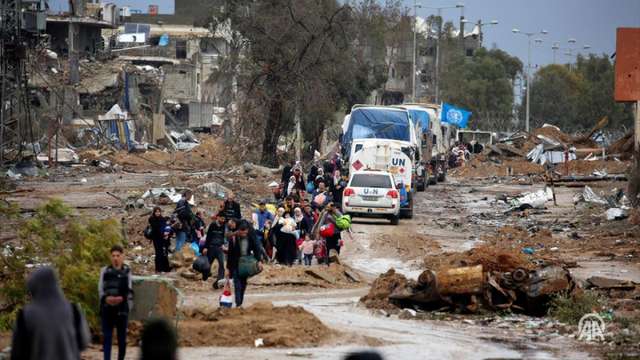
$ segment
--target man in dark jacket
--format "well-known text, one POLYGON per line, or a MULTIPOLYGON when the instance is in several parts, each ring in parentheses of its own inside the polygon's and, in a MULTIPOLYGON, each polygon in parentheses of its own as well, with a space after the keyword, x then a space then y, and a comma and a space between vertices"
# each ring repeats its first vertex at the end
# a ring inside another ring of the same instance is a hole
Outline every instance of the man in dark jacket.
POLYGON ((292 173, 292 169, 293 167, 291 162, 288 163, 284 165, 281 177, 281 183, 286 184, 288 181, 292 173))
POLYGON ((180 251, 182 247, 189 238, 190 241, 190 237, 192 232, 192 224, 194 217, 189 201, 190 201, 193 194, 191 190, 186 190, 183 194, 182 198, 178 202, 175 210, 177 217, 180 222, 180 228, 176 230, 176 251, 180 251))
MULTIPOLYGON (((211 265, 213 265, 214 260, 218 260, 218 268, 217 277, 213 285, 214 289, 218 289, 218 281, 224 278, 224 256, 223 247, 225 244, 225 218, 223 213, 219 212, 216 216, 215 221, 210 224, 208 228, 204 248, 202 251, 203 255, 206 255, 211 265)), ((208 278, 209 274, 205 274, 203 279, 205 280, 208 278)))
POLYGON ((73 360, 80 359, 80 352, 88 346, 90 338, 89 328, 84 317, 76 305, 73 305, 66 300, 59 286, 57 278, 53 269, 49 267, 42 267, 32 274, 27 282, 27 287, 32 298, 31 302, 18 312, 12 340, 11 355, 11 360, 73 360))
POLYGON ((258 262, 259 269, 262 269, 262 263, 260 259, 261 252, 257 245, 255 234, 252 230, 251 224, 245 220, 241 220, 238 225, 238 229, 235 233, 235 240, 230 244, 227 261, 227 269, 226 278, 233 277, 236 306, 239 307, 242 305, 247 285, 248 278, 244 277, 241 278, 239 274, 239 266, 240 258, 244 256, 253 256, 258 262))
POLYGON ((223 211, 226 219, 241 219, 241 211, 240 204, 235 201, 235 196, 233 193, 229 193, 227 196, 223 206, 223 211))
POLYGON ((111 257, 111 265, 103 268, 100 273, 99 284, 100 312, 102 323, 102 328, 104 339, 103 347, 104 353, 104 359, 107 360, 111 358, 111 350, 113 330, 115 326, 117 331, 118 347, 118 360, 124 360, 126 353, 126 342, 128 315, 133 303, 132 277, 130 268, 124 264, 124 250, 120 245, 115 245, 110 249, 111 257))

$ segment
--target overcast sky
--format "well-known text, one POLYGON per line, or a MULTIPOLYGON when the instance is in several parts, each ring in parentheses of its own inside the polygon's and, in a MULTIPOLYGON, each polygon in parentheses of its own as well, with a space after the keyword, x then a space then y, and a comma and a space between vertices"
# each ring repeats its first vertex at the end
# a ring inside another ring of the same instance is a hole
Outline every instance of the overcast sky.
MULTIPOLYGON (((617 27, 640 27, 640 0, 467 0, 462 2, 455 0, 418 0, 418 4, 430 7, 454 6, 458 3, 464 3, 465 16, 470 22, 498 20, 500 24, 484 27, 484 45, 489 48, 494 44, 510 53, 519 57, 526 65, 527 53, 527 38, 522 35, 514 35, 511 30, 516 27, 525 32, 548 31, 548 35, 540 35, 544 42, 539 45, 534 45, 532 53, 532 65, 543 65, 553 62, 553 53, 551 49, 553 42, 559 42, 561 47, 568 47, 567 39, 574 38, 578 41, 573 47, 581 48, 585 45, 591 45, 589 52, 612 54, 615 50, 615 31, 617 27)), ((158 4, 161 13, 172 13, 174 9, 174 0, 113 0, 119 6, 128 5, 136 9, 146 10, 149 4, 158 4)), ((455 20, 457 24, 461 9, 450 9, 443 12, 445 20, 455 20)), ((69 0, 48 0, 52 9, 57 10, 65 7, 69 0)), ((570 58, 564 55, 564 51, 557 51, 557 62, 567 62, 570 58)), ((423 8, 418 10, 418 15, 425 17, 436 11, 423 8)), ((407 7, 413 7, 413 0, 403 0, 407 7)))
MULTIPOLYGON (((617 27, 640 27, 640 0, 468 0, 460 2, 465 5, 464 15, 470 22, 498 20, 499 24, 484 27, 484 46, 489 48, 495 43, 497 47, 519 57, 526 66, 527 58, 527 36, 513 34, 512 29, 517 28, 524 32, 536 32, 547 30, 548 34, 539 36, 544 43, 532 46, 532 65, 545 65, 553 62, 552 42, 559 42, 561 47, 569 47, 568 38, 574 38, 578 41, 573 47, 582 48, 585 44, 592 46, 587 52, 612 54, 615 50, 615 33, 617 27)), ((454 0, 449 1, 443 0, 435 1, 423 0, 417 3, 429 7, 455 6, 459 2, 454 0)), ((443 10, 445 21, 454 20, 459 23, 460 9, 443 10)), ((567 62, 570 58, 564 55, 564 51, 557 51, 557 62, 567 62)), ((418 16, 428 16, 437 10, 418 9, 418 16)), ((413 7, 413 0, 402 0, 409 7, 413 7)))

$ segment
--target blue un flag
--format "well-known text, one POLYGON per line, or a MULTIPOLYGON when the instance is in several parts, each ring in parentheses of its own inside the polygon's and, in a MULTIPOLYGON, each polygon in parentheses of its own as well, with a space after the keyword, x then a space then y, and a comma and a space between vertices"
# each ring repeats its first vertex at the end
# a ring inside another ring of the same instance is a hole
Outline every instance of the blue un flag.
POLYGON ((466 128, 468 124, 469 118, 472 114, 470 111, 460 108, 458 108, 446 103, 444 103, 442 107, 441 116, 441 121, 457 126, 460 128, 466 128))

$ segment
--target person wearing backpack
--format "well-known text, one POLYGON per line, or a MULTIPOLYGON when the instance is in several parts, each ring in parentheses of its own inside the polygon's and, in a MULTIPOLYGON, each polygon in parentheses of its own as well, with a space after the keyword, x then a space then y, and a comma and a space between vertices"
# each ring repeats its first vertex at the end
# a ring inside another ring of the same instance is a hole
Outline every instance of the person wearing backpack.
POLYGON ((90 335, 88 325, 78 306, 69 302, 65 297, 59 285, 58 279, 52 267, 45 266, 34 271, 29 277, 27 284, 28 291, 31 295, 31 302, 18 312, 12 340, 11 355, 11 360, 75 360, 80 359, 80 353, 89 345, 90 335))
POLYGON ((192 224, 194 217, 191 207, 189 202, 193 195, 191 190, 186 190, 183 194, 182 198, 177 203, 175 212, 180 223, 180 228, 176 230, 176 247, 175 249, 178 253, 184 245, 186 241, 190 238, 192 231, 192 224))
POLYGON ((226 219, 233 219, 231 218, 237 219, 241 218, 241 208, 239 203, 235 200, 235 196, 231 191, 227 196, 223 204, 223 211, 226 219))
POLYGON ((168 256, 169 245, 164 233, 167 225, 166 218, 162 215, 162 211, 160 207, 155 207, 152 214, 148 220, 150 232, 150 239, 153 244, 155 252, 155 256, 154 260, 155 264, 155 273, 170 272, 170 266, 168 256))
POLYGON ((245 220, 241 220, 235 233, 235 238, 229 247, 227 262, 227 270, 225 276, 227 279, 232 278, 235 292, 235 297, 236 307, 241 307, 246 290, 248 278, 262 271, 263 266, 260 257, 261 253, 257 246, 254 233, 253 233, 251 224, 245 220))
POLYGON ((132 277, 130 268, 124 262, 124 250, 122 246, 118 245, 114 245, 110 250, 111 258, 111 265, 102 268, 100 275, 98 287, 99 291, 101 324, 104 338, 103 348, 105 360, 111 360, 111 349, 113 332, 114 326, 117 330, 118 350, 118 360, 124 360, 126 353, 126 343, 128 316, 129 312, 133 305, 132 277))

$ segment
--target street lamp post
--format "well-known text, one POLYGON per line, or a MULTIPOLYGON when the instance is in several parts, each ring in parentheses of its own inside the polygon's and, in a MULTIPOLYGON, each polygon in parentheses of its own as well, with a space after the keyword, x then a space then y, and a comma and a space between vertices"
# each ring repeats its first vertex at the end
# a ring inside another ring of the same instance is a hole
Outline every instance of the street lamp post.
POLYGON ((416 49, 417 27, 417 10, 419 6, 417 3, 417 0, 414 0, 414 15, 413 38, 413 48, 412 71, 412 100, 415 104, 416 100, 416 49))
MULTIPOLYGON (((527 66, 526 77, 526 103, 525 126, 525 131, 529 133, 530 127, 530 78, 531 58, 531 54, 532 36, 540 34, 545 35, 549 33, 545 30, 538 32, 521 32, 519 29, 515 28, 511 30, 515 34, 521 34, 528 37, 528 42, 527 66)), ((533 40, 537 43, 541 43, 543 39, 537 38, 533 40)))
MULTIPOLYGON (((413 85, 413 95, 414 103, 416 100, 416 83, 415 78, 417 73, 416 64, 416 22, 417 17, 416 13, 418 8, 437 10, 438 19, 442 19, 442 10, 449 9, 461 9, 461 14, 463 14, 465 4, 459 3, 454 6, 438 7, 428 7, 417 4, 415 0, 414 1, 414 27, 413 58, 413 75, 412 79, 413 85)), ((435 83, 435 102, 439 103, 439 73, 440 53, 440 49, 439 47, 440 43, 442 23, 438 23, 438 32, 436 42, 435 71, 434 81, 435 83)))

